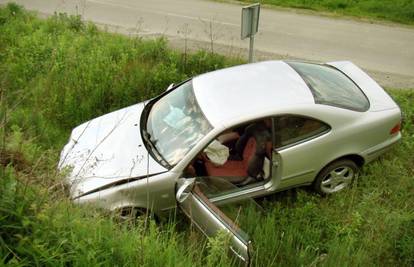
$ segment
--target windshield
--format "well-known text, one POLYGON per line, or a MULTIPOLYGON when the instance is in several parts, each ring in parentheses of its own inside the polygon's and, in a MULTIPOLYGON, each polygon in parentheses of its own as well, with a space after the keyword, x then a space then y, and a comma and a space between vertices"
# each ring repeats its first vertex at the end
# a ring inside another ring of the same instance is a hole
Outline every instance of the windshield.
POLYGON ((212 128, 199 107, 193 91, 192 81, 191 80, 182 84, 172 91, 156 101, 152 106, 147 118, 146 129, 150 142, 161 155, 170 165, 174 165, 180 161, 212 128))

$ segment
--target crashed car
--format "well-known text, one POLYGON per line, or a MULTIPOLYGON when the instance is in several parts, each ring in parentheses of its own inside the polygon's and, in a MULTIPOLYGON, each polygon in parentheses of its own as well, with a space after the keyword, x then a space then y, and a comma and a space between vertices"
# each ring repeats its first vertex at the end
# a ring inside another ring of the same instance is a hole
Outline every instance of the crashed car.
POLYGON ((217 206, 247 198, 263 196, 298 186, 311 186, 321 194, 331 194, 347 188, 357 178, 360 168, 385 152, 400 139, 401 112, 398 106, 386 92, 363 71, 351 62, 345 61, 320 64, 291 61, 268 61, 223 69, 200 75, 176 85, 172 85, 158 97, 102 116, 84 123, 73 130, 68 143, 62 150, 59 169, 69 168, 67 179, 72 200, 80 204, 88 203, 110 210, 128 210, 151 211, 157 213, 179 206, 205 234, 212 235, 221 230, 227 231, 232 237, 230 248, 241 261, 248 263, 250 244, 248 238, 217 206))

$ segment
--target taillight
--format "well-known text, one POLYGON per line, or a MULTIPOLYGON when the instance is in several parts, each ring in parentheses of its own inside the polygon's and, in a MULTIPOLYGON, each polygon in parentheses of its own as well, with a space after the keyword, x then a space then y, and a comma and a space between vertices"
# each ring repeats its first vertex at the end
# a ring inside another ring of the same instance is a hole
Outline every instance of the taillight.
POLYGON ((392 135, 398 133, 401 129, 401 122, 397 123, 390 131, 390 135, 392 135))

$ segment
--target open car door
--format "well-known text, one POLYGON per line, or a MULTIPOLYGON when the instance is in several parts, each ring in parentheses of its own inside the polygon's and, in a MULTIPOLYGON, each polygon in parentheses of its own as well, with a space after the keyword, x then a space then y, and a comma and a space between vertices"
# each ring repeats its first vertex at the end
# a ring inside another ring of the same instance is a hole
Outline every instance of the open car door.
POLYGON ((178 204, 184 212, 191 220, 206 236, 211 237, 221 231, 224 231, 229 234, 229 249, 241 266, 249 266, 251 250, 251 242, 247 234, 242 231, 237 224, 233 221, 211 202, 210 202, 203 189, 203 184, 194 178, 181 178, 178 183, 178 187, 176 197, 178 204))

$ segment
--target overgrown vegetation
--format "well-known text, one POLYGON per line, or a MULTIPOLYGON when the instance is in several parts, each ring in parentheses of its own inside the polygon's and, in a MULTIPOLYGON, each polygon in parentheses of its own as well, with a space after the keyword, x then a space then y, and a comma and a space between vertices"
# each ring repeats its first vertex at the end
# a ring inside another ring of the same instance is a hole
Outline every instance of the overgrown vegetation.
POLYGON ((259 3, 275 6, 286 7, 312 10, 326 12, 333 14, 351 16, 362 18, 366 18, 384 20, 407 24, 414 24, 414 2, 411 0, 322 0, 318 1, 308 0, 241 0, 240 2, 252 3, 261 2, 259 3))
MULTIPOLYGON (((172 212, 166 221, 158 224, 146 217, 135 223, 119 223, 104 211, 74 206, 65 197, 60 175, 55 171, 60 149, 67 139, 72 127, 101 114, 150 98, 165 90, 169 83, 179 81, 196 74, 238 63, 240 61, 200 51, 186 56, 168 49, 165 40, 144 41, 99 31, 94 25, 81 22, 80 18, 57 15, 42 21, 14 4, 0 9, 0 218, 0 256, 2 262, 15 266, 114 266, 227 266, 231 263, 221 246, 227 240, 224 235, 208 240, 201 237, 186 220, 172 212)), ((264 213, 250 206, 243 208, 249 215, 239 218, 241 225, 251 234, 255 247, 253 266, 275 266, 322 265, 326 266, 385 265, 412 266, 414 262, 414 125, 414 91, 390 91, 404 111, 403 142, 391 152, 365 168, 363 173, 353 189, 328 198, 322 198, 307 190, 298 189, 259 200, 264 209, 264 213)))

